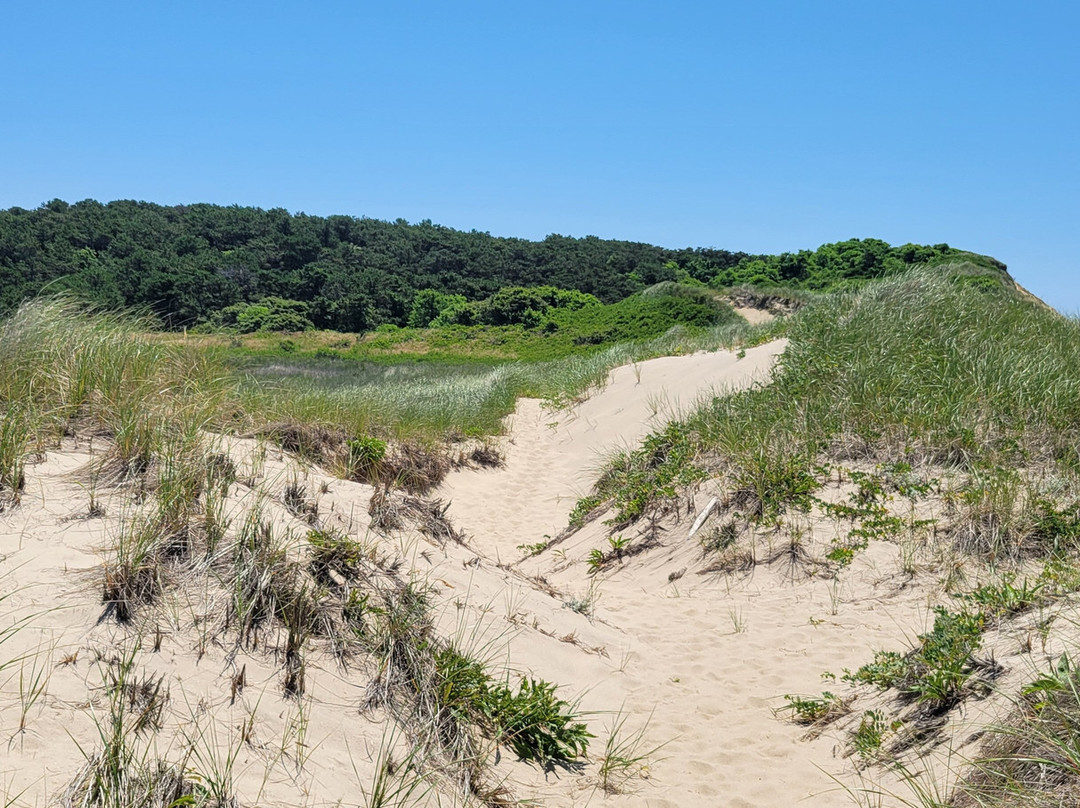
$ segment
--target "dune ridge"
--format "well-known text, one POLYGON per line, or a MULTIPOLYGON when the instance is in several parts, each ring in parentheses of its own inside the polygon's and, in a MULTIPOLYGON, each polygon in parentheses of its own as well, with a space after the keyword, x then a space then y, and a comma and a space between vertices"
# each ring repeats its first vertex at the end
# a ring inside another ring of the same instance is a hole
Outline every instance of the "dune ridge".
MULTIPOLYGON (((614 369, 606 385, 561 411, 524 398, 507 421, 501 468, 456 469, 424 500, 443 520, 435 533, 408 507, 398 527, 380 529, 371 515, 375 487, 337 479, 259 440, 208 436, 237 471, 223 508, 233 534, 256 508, 297 560, 309 552, 304 536, 314 525, 354 538, 395 575, 431 586, 436 633, 512 681, 522 674, 553 682, 584 717, 593 736, 587 761, 550 769, 519 761, 506 749, 492 759, 491 780, 517 798, 549 805, 689 806, 834 805, 847 801, 838 784, 859 782, 841 723, 808 743, 805 729, 784 718, 785 694, 820 693, 823 673, 858 668, 876 648, 897 646, 926 627, 928 603, 941 594, 936 579, 902 574, 902 551, 887 542, 870 543, 841 577, 823 575, 818 563, 838 527, 810 514, 795 526, 806 545, 795 546, 792 531, 749 527, 750 560, 722 571, 705 557, 690 525, 718 529, 709 503, 725 497, 715 481, 702 482, 673 510, 623 531, 646 552, 593 565, 589 558, 617 538, 602 518, 569 532, 566 519, 610 452, 629 447, 704 396, 764 383, 786 343, 779 341, 740 351, 664 357, 614 369), (615 730, 627 764, 605 778, 602 766, 615 730)), ((118 669, 167 693, 154 734, 138 737, 147 754, 222 774, 243 805, 363 805, 389 760, 408 760, 408 736, 370 696, 379 672, 361 658, 343 667, 326 644, 313 641, 301 695, 283 693, 284 636, 269 631, 257 647, 231 645, 220 627, 230 594, 216 582, 212 563, 176 571, 160 601, 119 625, 102 604, 100 577, 107 546, 139 514, 141 492, 128 486, 95 484, 89 474, 108 446, 67 437, 28 466, 21 504, 0 514, 0 581, 11 628, 0 645, 0 726, 5 731, 0 790, 13 805, 44 806, 60 802, 98 744, 118 669)), ((413 796, 420 805, 477 804, 439 770, 413 796)), ((961 740, 996 708, 992 699, 952 720, 947 735, 961 740)), ((1005 658, 1016 651, 1004 627, 986 641, 1005 658)), ((852 486, 836 483, 831 495, 841 500, 852 486)))

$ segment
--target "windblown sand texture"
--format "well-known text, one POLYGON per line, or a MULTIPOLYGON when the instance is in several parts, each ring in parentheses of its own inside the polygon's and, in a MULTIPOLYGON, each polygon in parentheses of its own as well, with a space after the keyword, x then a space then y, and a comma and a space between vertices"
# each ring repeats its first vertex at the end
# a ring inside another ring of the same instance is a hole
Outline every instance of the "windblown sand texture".
MULTIPOLYGON (((566 410, 550 411, 534 400, 522 400, 506 425, 503 468, 455 471, 432 496, 451 502, 448 515, 467 541, 440 545, 410 529, 377 541, 438 589, 440 630, 499 669, 526 672, 559 684, 561 696, 579 699, 594 737, 588 763, 579 770, 542 771, 503 751, 495 770, 517 797, 552 806, 826 806, 850 803, 831 778, 850 783, 854 768, 837 733, 803 741, 805 730, 774 714, 786 693, 813 694, 823 690, 822 672, 858 667, 878 648, 897 647, 926 626, 927 604, 937 593, 935 583, 897 574, 897 548, 874 543, 841 578, 829 579, 783 555, 787 537, 768 531, 748 537, 758 561, 740 573, 706 573, 700 546, 687 535, 697 513, 722 490, 706 482, 684 512, 654 526, 658 543, 649 551, 592 576, 585 562, 590 549, 607 546, 608 528, 599 520, 534 557, 519 549, 559 535, 577 498, 587 492, 602 461, 692 405, 700 397, 766 382, 783 341, 749 349, 652 360, 614 370, 605 388, 566 410), (642 732, 641 751, 656 749, 617 794, 606 794, 597 787, 597 765, 611 727, 623 717, 626 733, 642 732)), ((221 767, 229 757, 242 805, 362 805, 381 748, 396 738, 384 714, 360 710, 371 671, 340 668, 325 651, 309 656, 307 694, 297 701, 281 694, 280 644, 238 653, 213 632, 225 597, 197 577, 173 582, 167 598, 127 627, 103 618, 100 585, 101 552, 135 511, 130 490, 100 488, 104 516, 88 515, 88 467, 101 446, 67 441, 30 468, 22 504, 0 515, 0 580, 5 628, 22 619, 27 624, 0 647, 0 745, 0 794, 13 805, 44 806, 57 801, 98 740, 93 718, 104 710, 103 665, 137 634, 142 635, 135 668, 140 676, 161 676, 171 695, 163 727, 150 742, 163 757, 192 746, 221 767), (18 730, 32 680, 44 683, 18 730), (247 684, 238 695, 231 684, 243 668, 247 684)), ((286 483, 301 481, 325 523, 370 541, 369 486, 337 480, 252 440, 219 440, 240 471, 227 503, 236 524, 261 492, 275 524, 301 538, 307 527, 280 504, 286 483)), ((832 539, 832 527, 806 519, 807 550, 832 539)), ((425 795, 427 805, 471 804, 448 788, 425 795)))

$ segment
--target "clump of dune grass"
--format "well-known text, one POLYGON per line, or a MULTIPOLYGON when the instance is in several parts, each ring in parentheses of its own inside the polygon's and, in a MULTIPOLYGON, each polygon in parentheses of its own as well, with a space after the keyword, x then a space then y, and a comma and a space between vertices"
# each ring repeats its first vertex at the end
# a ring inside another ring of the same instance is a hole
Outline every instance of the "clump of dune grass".
POLYGON ((25 406, 18 402, 9 401, 0 415, 0 512, 9 504, 18 504, 25 485, 25 465, 30 443, 33 438, 35 430, 31 414, 25 406))
POLYGON ((366 808, 386 808, 417 803, 432 791, 434 784, 418 772, 424 764, 424 753, 414 744, 410 744, 400 760, 395 760, 393 756, 397 735, 391 730, 381 740, 374 761, 374 773, 366 786, 361 780, 354 761, 350 759, 366 808))
POLYGON ((43 437, 53 438, 76 431, 107 434, 112 439, 114 458, 124 474, 145 469, 166 436, 193 433, 221 419, 232 388, 229 374, 211 352, 158 343, 145 336, 151 324, 138 318, 93 311, 72 298, 62 296, 26 302, 0 324, 0 403, 9 409, 18 404, 43 437))
POLYGON ((968 775, 957 786, 947 805, 957 808, 1017 808, 1021 807, 1045 808, 1080 804, 1080 682, 1075 664, 1064 654, 1052 670, 1041 676, 1025 688, 1012 713, 1005 722, 991 728, 984 742, 982 752, 972 763, 968 775))
POLYGON ((597 780, 600 788, 606 795, 626 793, 632 790, 637 781, 647 778, 651 764, 656 762, 658 753, 665 744, 651 745, 645 739, 653 716, 648 717, 641 726, 633 730, 627 728, 628 713, 621 710, 612 717, 608 727, 604 751, 599 762, 597 780))
POLYGON ((209 440, 200 435, 189 435, 165 440, 157 446, 152 462, 139 474, 136 499, 140 501, 121 521, 104 553, 102 599, 108 611, 120 622, 129 622, 139 606, 156 602, 171 576, 213 559, 228 527, 223 511, 224 499, 233 480, 217 455, 210 451, 209 440))
POLYGON ((213 776, 213 772, 198 772, 191 750, 181 751, 178 760, 170 761, 156 754, 151 736, 161 728, 161 716, 168 698, 159 679, 137 677, 134 667, 140 648, 137 643, 124 648, 114 659, 101 663, 106 705, 103 714, 93 713, 98 738, 94 749, 81 749, 86 761, 59 800, 65 808, 170 808, 181 805, 204 806, 208 808, 235 808, 237 802, 231 791, 231 784, 213 776))
POLYGON ((257 503, 248 513, 244 523, 232 545, 230 557, 219 574, 231 596, 225 618, 225 628, 234 632, 241 646, 259 648, 260 632, 265 624, 280 613, 289 599, 288 585, 293 581, 295 573, 291 559, 292 545, 289 535, 275 530, 257 503))

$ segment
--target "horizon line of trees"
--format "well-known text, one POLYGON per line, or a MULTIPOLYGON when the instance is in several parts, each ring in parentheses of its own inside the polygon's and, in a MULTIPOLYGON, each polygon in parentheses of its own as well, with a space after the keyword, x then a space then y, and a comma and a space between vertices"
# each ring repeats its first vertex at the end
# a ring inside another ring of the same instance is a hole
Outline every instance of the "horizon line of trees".
MULTIPOLYGON (((818 290, 896 272, 917 263, 933 263, 966 253, 943 244, 893 246, 876 239, 856 239, 774 256, 707 248, 670 249, 637 242, 552 234, 539 242, 438 226, 427 220, 414 224, 340 215, 321 217, 275 209, 205 204, 167 206, 125 199, 105 204, 90 199, 70 204, 56 198, 33 210, 15 207, 0 211, 0 315, 42 291, 71 291, 104 308, 138 308, 151 311, 169 329, 226 321, 267 300, 287 324, 295 314, 317 327, 352 332, 370 331, 382 324, 416 325, 451 300, 455 311, 468 313, 503 289, 544 287, 575 291, 612 304, 663 280, 722 288, 739 284, 782 285, 818 290)), ((1003 272, 1001 263, 978 256, 1003 272)))

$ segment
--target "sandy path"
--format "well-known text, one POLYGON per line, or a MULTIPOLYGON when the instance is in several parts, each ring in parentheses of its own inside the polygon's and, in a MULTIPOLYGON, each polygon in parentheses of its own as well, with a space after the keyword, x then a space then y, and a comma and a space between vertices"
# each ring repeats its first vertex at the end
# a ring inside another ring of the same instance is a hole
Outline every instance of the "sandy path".
MULTIPOLYGON (((692 513, 668 520, 651 550, 592 576, 586 560, 591 549, 607 547, 607 527, 599 520, 533 558, 516 548, 560 533, 577 498, 587 493, 604 458, 636 442, 702 396, 765 381, 785 343, 777 342, 748 350, 658 359, 614 370, 607 386, 568 411, 545 411, 536 400, 520 401, 505 440, 505 468, 454 471, 435 495, 450 500, 449 516, 470 537, 466 543, 432 541, 411 527, 383 536, 369 527, 370 486, 334 479, 255 441, 221 438, 242 479, 258 480, 258 487, 235 483, 226 505, 236 524, 264 496, 267 518, 298 541, 309 528, 282 505, 285 485, 300 482, 318 505, 321 521, 401 561, 434 591, 438 632, 503 675, 527 674, 558 684, 560 697, 579 701, 594 737, 581 770, 545 772, 504 751, 494 769, 516 795, 540 805, 672 808, 793 805, 802 808, 853 804, 831 777, 853 784, 855 765, 844 756, 849 728, 833 724, 818 741, 774 711, 789 693, 808 695, 845 687, 820 677, 866 663, 876 648, 899 648, 928 625, 928 604, 942 598, 935 575, 902 575, 898 545, 874 541, 842 575, 822 574, 814 562, 790 565, 781 557, 792 530, 804 537, 808 558, 822 558, 838 528, 831 522, 793 513, 786 532, 758 527, 738 540, 757 552, 750 569, 728 574, 699 574, 706 561, 698 541, 687 536, 692 513), (624 737, 642 732, 639 753, 661 745, 621 795, 605 795, 597 783, 610 725, 625 717, 624 737)), ((0 803, 42 807, 54 801, 97 741, 91 715, 104 709, 101 660, 141 632, 140 670, 169 677, 172 696, 165 728, 150 741, 165 754, 176 754, 195 725, 208 731, 207 749, 229 746, 237 751, 232 777, 244 805, 353 805, 379 768, 378 748, 388 741, 386 716, 361 709, 370 673, 361 659, 344 671, 322 646, 309 648, 309 693, 302 702, 282 696, 280 658, 273 644, 235 657, 212 632, 225 595, 197 577, 171 585, 161 603, 130 628, 100 621, 100 562, 136 506, 123 490, 101 491, 107 516, 88 518, 84 470, 92 459, 88 450, 68 442, 29 468, 23 505, 0 514, 0 595, 6 620, 32 615, 35 621, 0 650, 13 664, 0 672, 0 803), (45 671, 47 685, 20 732, 20 675, 45 671), (237 667, 246 665, 248 684, 239 699, 229 689, 237 667), (164 631, 161 650, 147 648, 159 627, 164 631)), ((1015 661, 1017 641, 1003 634, 996 658, 1021 676, 1034 661, 1015 661)), ((694 494, 697 509, 722 492, 721 481, 708 481, 694 494)), ((859 696, 851 720, 875 705, 872 694, 859 696)), ((437 791, 426 804, 465 805, 437 791)), ((644 526, 625 531, 635 540, 644 526)), ((953 736, 971 738, 971 727, 953 736)))
POLYGON ((587 494, 603 461, 615 451, 636 445, 638 441, 707 394, 744 387, 756 380, 765 380, 777 356, 782 352, 787 342, 781 340, 747 350, 744 357, 729 351, 660 358, 614 369, 604 389, 569 410, 552 412, 535 399, 521 399, 510 421, 510 435, 504 447, 506 466, 498 471, 464 470, 449 475, 437 494, 451 501, 450 517, 474 536, 477 548, 492 556, 508 559, 519 557, 518 545, 536 543, 563 530, 576 500, 587 494))
MULTIPOLYGON (((748 350, 743 358, 728 352, 664 358, 614 370, 606 387, 568 412, 545 411, 536 400, 521 400, 510 425, 505 469, 454 472, 437 494, 451 500, 450 515, 486 562, 465 577, 454 557, 437 573, 476 605, 522 585, 513 573, 539 576, 559 590, 554 596, 527 587, 503 598, 507 620, 525 628, 507 639, 508 665, 559 683, 566 694, 581 694, 581 708, 597 712, 591 723, 599 756, 613 710, 629 712, 628 729, 647 727, 641 748, 661 745, 648 779, 616 798, 552 777, 519 782, 522 790, 551 805, 701 806, 840 805, 851 802, 830 777, 850 778, 853 769, 838 739, 806 743, 804 729, 775 715, 785 693, 816 694, 829 687, 820 674, 858 667, 878 648, 896 646, 925 620, 927 587, 894 588, 889 581, 896 562, 894 546, 872 546, 839 584, 778 563, 760 565, 746 576, 700 576, 701 554, 696 541, 687 541, 688 519, 670 526, 659 547, 601 575, 589 576, 586 558, 591 548, 606 547, 606 527, 597 521, 539 557, 524 559, 519 547, 560 533, 577 498, 587 493, 605 456, 630 446, 705 395, 764 381, 786 343, 779 341, 748 350), (596 600, 590 615, 575 614, 565 604, 589 593, 596 600)), ((759 553, 766 557, 784 538, 771 532, 760 537, 759 553)), ((709 482, 698 496, 699 507, 720 490, 709 482)), ((819 527, 819 542, 832 539, 831 527, 819 527)))

